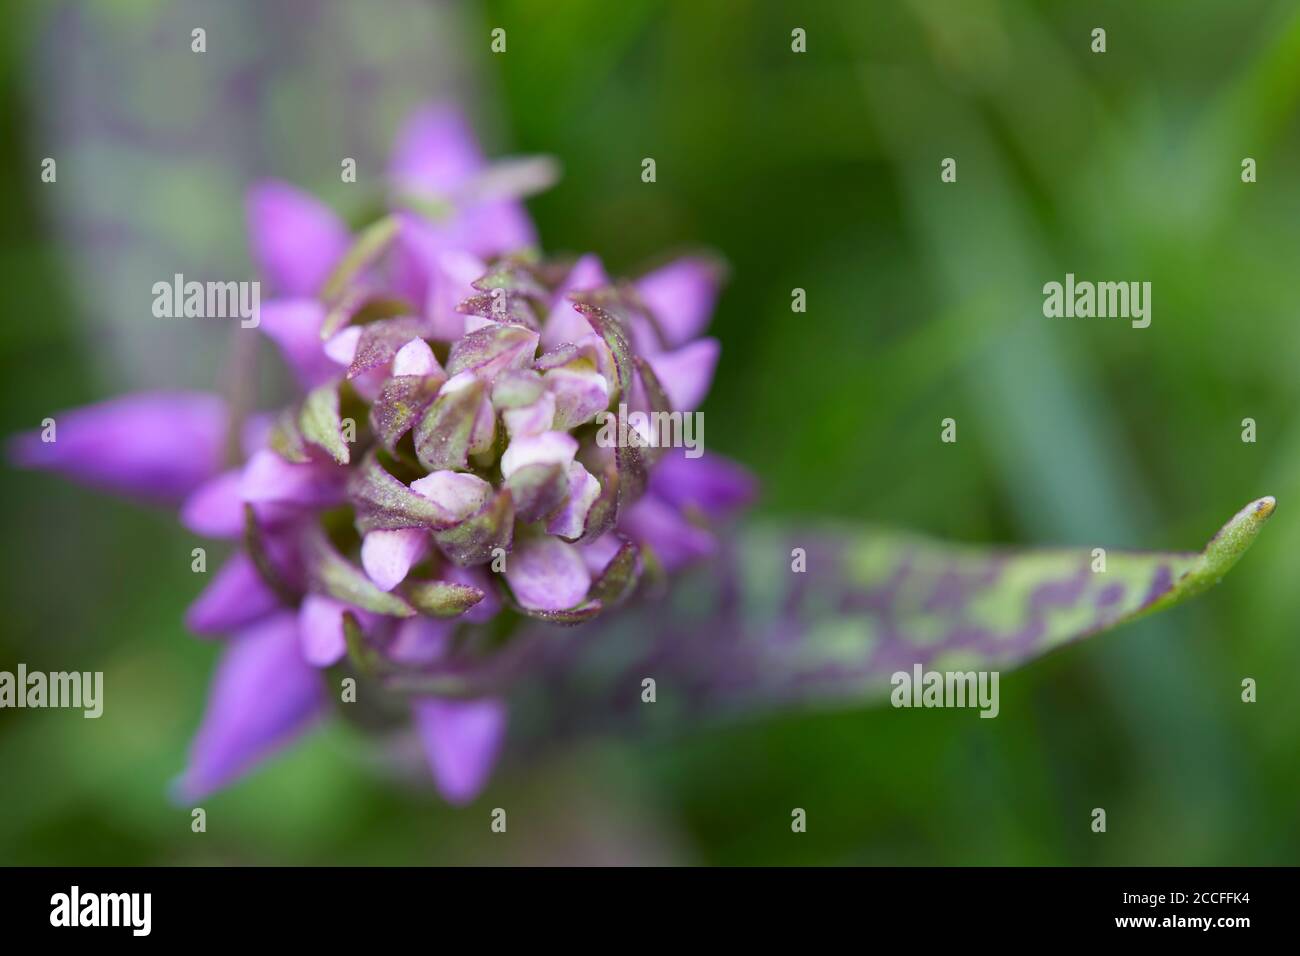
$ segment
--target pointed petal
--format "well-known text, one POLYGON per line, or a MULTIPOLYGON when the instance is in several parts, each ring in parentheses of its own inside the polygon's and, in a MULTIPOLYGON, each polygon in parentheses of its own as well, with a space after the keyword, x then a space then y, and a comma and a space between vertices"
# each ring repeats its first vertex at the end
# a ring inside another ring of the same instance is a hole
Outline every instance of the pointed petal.
POLYGON ((609 284, 609 279, 598 256, 588 254, 578 259, 570 273, 557 291, 553 306, 542 327, 541 342, 543 348, 551 349, 565 343, 575 343, 591 334, 591 328, 586 319, 574 309, 567 295, 572 292, 591 290, 609 284))
POLYGON ((664 454, 651 474, 650 488, 658 496, 679 510, 697 509, 712 518, 722 517, 752 502, 757 495, 757 481, 744 467, 716 454, 706 454, 694 459, 687 457, 684 449, 674 449, 664 454))
POLYGON ((673 411, 693 412, 707 395, 720 354, 720 345, 716 339, 706 338, 692 343, 674 352, 655 355, 647 359, 672 404, 673 411))
POLYGON ((427 342, 420 338, 413 338, 400 348, 392 359, 391 376, 420 376, 439 375, 445 377, 445 373, 427 342))
POLYGON ((583 465, 575 461, 569 465, 568 476, 568 497, 564 505, 551 519, 547 525, 547 532, 572 541, 580 537, 584 531, 587 515, 601 492, 601 486, 598 480, 588 472, 583 465))
POLYGON ((436 255, 426 303, 426 312, 432 327, 431 333, 434 337, 451 341, 457 340, 467 331, 465 315, 457 311, 458 303, 477 293, 472 283, 487 271, 487 267, 480 258, 460 249, 449 249, 436 255))
POLYGON ((389 175, 398 189, 441 197, 449 196, 466 178, 483 168, 483 158, 472 131, 462 114, 447 104, 431 104, 414 112, 399 132, 390 158, 389 175))
POLYGON ((377 530, 366 533, 363 539, 361 554, 362 564, 368 576, 382 591, 390 591, 405 579, 411 567, 420 561, 429 548, 428 533, 418 527, 392 530, 377 530))
POLYGON ((475 586, 442 580, 411 581, 403 590, 406 597, 420 613, 434 618, 451 619, 460 617, 484 600, 485 592, 475 586))
POLYGON ((508 479, 516 471, 526 466, 538 464, 548 465, 557 464, 567 469, 574 459, 578 448, 578 441, 566 432, 549 431, 513 440, 502 455, 500 463, 502 476, 508 479))
POLYGON ((222 459, 228 419, 224 403, 216 396, 194 392, 149 392, 130 395, 52 415, 55 441, 45 442, 38 430, 17 435, 8 441, 8 457, 19 467, 54 471, 91 486, 152 501, 178 502, 219 471, 222 459))
POLYGON ((413 435, 414 446, 420 463, 429 470, 463 469, 467 466, 469 455, 484 449, 491 442, 495 428, 495 417, 485 384, 471 372, 462 372, 444 383, 435 399, 416 424, 413 435))
POLYGON ((469 370, 473 372, 489 386, 498 375, 509 369, 519 369, 530 365, 534 357, 538 341, 538 334, 522 326, 494 323, 464 335, 452 347, 447 366, 448 373, 454 377, 469 370))
POLYGON ((493 492, 492 484, 476 475, 441 469, 411 483, 411 490, 436 504, 449 523, 460 521, 479 511, 493 492))
POLYGON ((325 595, 309 594, 304 597, 299 609, 297 622, 299 641, 303 658, 314 667, 329 667, 341 660, 346 653, 346 640, 344 630, 343 614, 350 611, 356 615, 357 610, 342 602, 325 595))
POLYGON ((433 776, 442 795, 452 804, 465 804, 473 800, 486 784, 503 743, 507 721, 507 711, 503 702, 493 699, 469 700, 450 700, 435 698, 424 698, 416 701, 413 708, 416 723, 433 776))
POLYGON ((332 463, 326 462, 289 463, 273 451, 263 450, 252 456, 246 464, 240 480, 240 494, 244 501, 252 503, 282 502, 308 507, 321 507, 340 503, 344 498, 343 490, 346 472, 332 463))
POLYGON ((361 326, 348 326, 327 339, 323 346, 325 353, 331 360, 339 365, 347 367, 351 366, 357 352, 363 330, 361 326))
POLYGON ((619 527, 636 540, 648 544, 667 571, 675 570, 696 560, 714 554, 717 542, 709 532, 690 523, 675 508, 653 495, 646 495, 624 513, 620 514, 619 527))
POLYGON ((238 539, 243 535, 245 526, 244 503, 240 495, 241 469, 231 469, 215 476, 198 487, 185 500, 180 509, 180 520, 183 526, 197 534, 219 539, 238 539))
POLYGON ((267 586, 250 558, 244 552, 237 552, 230 557, 186 611, 185 622, 188 629, 196 634, 208 636, 236 631, 269 614, 280 605, 273 591, 267 586))
POLYGON ((193 801, 224 786, 304 732, 323 712, 324 692, 316 671, 303 659, 299 645, 297 614, 285 610, 245 630, 230 641, 217 668, 203 721, 192 744, 188 766, 175 789, 181 800, 193 801))
POLYGON ((554 395, 556 408, 555 425, 556 429, 569 429, 588 422, 609 405, 609 384, 603 375, 589 363, 577 362, 549 370, 544 375, 545 387, 554 395))
POLYGON ((258 268, 279 295, 313 297, 319 292, 335 266, 349 248, 351 241, 347 228, 331 209, 309 194, 284 182, 266 181, 254 186, 248 197, 247 204, 252 252, 258 268))
POLYGON ((582 556, 576 547, 553 537, 541 536, 519 541, 506 562, 506 578, 516 599, 525 608, 547 611, 556 611, 574 607, 585 598, 591 581, 590 575, 582 556))
POLYGON ((705 258, 684 256, 647 275, 636 282, 636 289, 644 303, 651 309, 669 347, 681 346, 698 336, 707 326, 716 301, 722 271, 717 263, 705 258))

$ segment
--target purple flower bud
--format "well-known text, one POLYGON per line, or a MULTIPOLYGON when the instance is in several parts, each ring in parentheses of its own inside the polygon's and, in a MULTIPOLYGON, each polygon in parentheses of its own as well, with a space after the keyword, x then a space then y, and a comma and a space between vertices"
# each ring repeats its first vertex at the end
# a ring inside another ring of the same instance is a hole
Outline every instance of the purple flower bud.
POLYGON ((444 470, 435 472, 413 482, 410 486, 412 490, 435 504, 445 516, 448 524, 462 521, 480 510, 487 502, 494 491, 490 483, 474 474, 444 470))
POLYGON ((428 532, 418 528, 399 529, 370 531, 363 536, 360 555, 363 567, 372 581, 383 591, 390 591, 404 580, 411 567, 423 557, 428 547, 428 532))
POLYGON ((484 786, 503 742, 506 723, 506 708, 499 700, 458 701, 428 698, 417 701, 413 709, 417 726, 432 773, 442 795, 452 804, 463 804, 472 800, 484 786))
POLYGON ((591 577, 581 554, 576 547, 554 537, 539 536, 524 539, 518 542, 507 566, 506 578, 516 599, 523 607, 546 611, 564 610, 577 606, 586 597, 591 581, 591 577))
POLYGON ((577 440, 566 432, 549 431, 512 440, 501 458, 501 473, 507 478, 520 469, 532 465, 561 465, 567 470, 579 447, 577 440))
POLYGON ((750 500, 753 482, 736 465, 655 445, 653 416, 693 413, 706 396, 720 354, 718 341, 701 338, 718 291, 721 269, 705 257, 682 258, 632 283, 613 283, 594 254, 563 264, 543 260, 520 198, 547 171, 540 165, 488 166, 458 112, 436 105, 419 111, 400 132, 389 169, 390 213, 353 237, 332 211, 290 185, 262 182, 247 199, 254 260, 278 297, 263 306, 260 329, 276 346, 302 392, 287 408, 234 424, 217 398, 182 393, 133 396, 57 416, 57 441, 24 434, 9 444, 18 464, 61 471, 98 485, 181 505, 181 521, 191 532, 244 543, 193 603, 186 618, 191 631, 230 636, 179 792, 190 800, 224 785, 305 728, 325 709, 319 668, 349 667, 377 680, 376 688, 419 687, 411 711, 439 790, 451 802, 466 803, 484 786, 505 734, 506 706, 495 698, 451 699, 467 672, 509 652, 521 616, 572 626, 608 612, 635 593, 643 566, 673 570, 716 551, 711 524, 750 500), (629 408, 642 417, 611 443, 601 440, 600 415, 629 408), (231 427, 243 429, 244 462, 229 460, 231 427))

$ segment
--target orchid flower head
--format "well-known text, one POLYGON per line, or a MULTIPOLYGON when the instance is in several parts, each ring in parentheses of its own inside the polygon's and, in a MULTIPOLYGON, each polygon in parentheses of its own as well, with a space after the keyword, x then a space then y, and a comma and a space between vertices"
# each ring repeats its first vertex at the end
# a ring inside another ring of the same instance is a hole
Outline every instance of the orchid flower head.
POLYGON ((301 391, 289 407, 236 420, 230 402, 196 393, 139 394, 59 415, 56 442, 34 433, 13 438, 9 455, 21 465, 58 471, 101 487, 178 507, 181 523, 194 534, 231 541, 236 549, 186 614, 190 630, 226 643, 201 725, 175 792, 190 801, 224 786, 323 718, 329 706, 326 674, 347 667, 405 704, 439 789, 450 802, 470 801, 485 784, 505 738, 508 706, 501 686, 482 693, 465 679, 505 654, 522 621, 574 626, 616 610, 648 575, 660 578, 716 550, 715 525, 753 498, 753 481, 745 471, 717 456, 661 446, 637 424, 605 442, 601 431, 617 408, 635 422, 693 415, 707 393, 721 348, 704 334, 723 274, 710 256, 687 256, 632 281, 613 281, 597 257, 544 258, 522 199, 554 178, 554 163, 533 158, 489 165, 460 113, 444 104, 419 109, 399 133, 387 173, 387 213, 354 232, 332 209, 290 184, 265 180, 251 187, 247 202, 250 249, 269 294, 257 328, 273 343, 301 391))

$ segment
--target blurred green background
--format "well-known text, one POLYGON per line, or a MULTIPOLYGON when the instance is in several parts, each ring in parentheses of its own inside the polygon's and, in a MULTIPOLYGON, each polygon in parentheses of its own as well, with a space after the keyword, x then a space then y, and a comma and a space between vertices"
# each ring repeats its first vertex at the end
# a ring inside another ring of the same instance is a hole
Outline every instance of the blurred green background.
POLYGON ((367 740, 338 724, 207 802, 208 833, 191 833, 189 812, 165 800, 199 716, 217 647, 185 635, 180 616, 201 585, 189 571, 190 537, 161 515, 36 475, 4 470, 1 668, 106 670, 106 711, 98 722, 69 711, 0 711, 0 862, 13 864, 562 862, 928 864, 1272 864, 1300 862, 1300 593, 1290 557, 1300 549, 1300 335, 1295 334, 1300 210, 1300 11, 1292 2, 1186 0, 1177 4, 1002 2, 492 2, 460 6, 393 0, 389 3, 7 4, 1 29, 0 272, 8 320, 0 324, 1 432, 33 428, 49 413, 143 384, 209 388, 221 381, 224 340, 191 324, 160 327, 147 311, 150 283, 175 271, 246 267, 240 196, 254 175, 285 175, 352 210, 337 173, 340 154, 377 171, 401 113, 430 96, 464 100, 490 152, 550 152, 564 163, 562 184, 529 204, 550 251, 598 250, 614 272, 629 273, 692 244, 718 249, 733 270, 713 326, 724 355, 707 411, 711 447, 747 463, 762 479, 764 516, 894 524, 965 541, 1194 549, 1248 499, 1275 494, 1280 510, 1254 549, 1222 587, 1172 612, 1068 648, 1002 679, 1002 718, 869 708, 688 729, 671 741, 604 740, 505 767, 471 808, 449 810, 425 788, 382 772, 367 740), (1071 272, 1082 278, 1152 282, 1153 324, 1043 318, 1041 285, 1071 272), (207 59, 188 53, 190 27, 208 25, 207 59), (509 837, 490 835, 488 812, 509 808, 509 837), (58 185, 39 182, 40 158, 60 157, 58 185), (489 29, 507 28, 507 53, 489 53, 489 29), (943 417, 959 421, 957 445, 938 442, 943 417), (808 833, 790 833, 790 807, 808 810, 808 833), (1091 808, 1107 808, 1108 834, 1089 831, 1091 808), (1259 703, 1240 703, 1242 678, 1258 680, 1259 703), (958 182, 939 182, 942 158, 958 160, 958 182), (641 158, 656 158, 658 182, 640 182, 641 158), (1242 158, 1258 161, 1258 183, 1240 182, 1242 158), (807 314, 790 312, 792 288, 807 290, 807 314), (1089 52, 1095 26, 1107 29, 1107 53, 1089 52), (791 53, 792 28, 807 30, 807 54, 791 53), (1242 418, 1258 422, 1258 442, 1241 442, 1242 418))

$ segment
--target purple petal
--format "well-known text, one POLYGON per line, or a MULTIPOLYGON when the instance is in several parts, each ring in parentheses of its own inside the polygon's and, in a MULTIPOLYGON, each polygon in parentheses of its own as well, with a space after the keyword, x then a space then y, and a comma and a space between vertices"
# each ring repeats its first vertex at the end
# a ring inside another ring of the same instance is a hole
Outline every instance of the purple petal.
POLYGON ((609 384, 603 375, 588 363, 577 362, 554 368, 544 372, 545 387, 555 396, 556 415, 555 427, 559 429, 569 429, 588 422, 609 405, 609 384))
POLYGON ((181 506, 180 521, 188 530, 207 537, 221 539, 237 539, 243 535, 245 528, 244 503, 239 493, 241 477, 241 469, 232 469, 207 480, 190 494, 181 506))
POLYGON ((657 354, 647 359, 670 401, 674 411, 693 412, 707 395, 720 354, 720 345, 716 339, 706 338, 692 343, 674 352, 657 354))
POLYGON ((497 201, 462 207, 445 229, 450 247, 463 249, 479 257, 487 258, 538 245, 536 231, 522 203, 513 201, 497 201))
POLYGON ((575 461, 569 466, 568 477, 569 485, 568 496, 562 508, 552 517, 547 526, 547 532, 573 541, 581 536, 584 529, 588 513, 602 491, 599 481, 587 471, 583 465, 575 461))
POLYGON ((390 158, 389 175, 399 189, 438 196, 447 196, 471 175, 483 167, 483 158, 472 131, 462 114, 453 107, 443 104, 432 104, 415 111, 399 132, 390 158))
POLYGON ((455 700, 424 698, 414 702, 413 712, 429 765, 440 793, 452 804, 465 804, 473 800, 486 784, 503 742, 507 719, 505 703, 495 699, 455 700))
POLYGON ((609 532, 584 545, 580 545, 579 549, 590 572, 594 576, 600 575, 608 566, 623 545, 618 535, 609 532))
POLYGON ((619 517, 619 527, 636 540, 649 545, 666 569, 672 571, 714 553, 716 546, 715 538, 708 532, 690 523, 674 507, 653 495, 646 495, 619 517))
POLYGON ((535 610, 556 611, 574 607, 585 598, 591 581, 590 574, 578 548, 556 538, 543 536, 521 540, 509 556, 506 565, 506 578, 516 598, 522 606, 535 610))
POLYGON ((539 434, 513 439, 501 457, 500 466, 503 477, 508 478, 515 472, 528 465, 541 464, 545 465, 560 464, 567 468, 573 461, 578 449, 578 441, 566 432, 548 431, 539 434))
POLYGON ((390 375, 396 376, 410 376, 445 375, 441 367, 428 344, 422 339, 416 337, 401 347, 393 357, 390 375))
POLYGON ((351 239, 346 227, 330 208, 309 194, 283 182, 265 180, 251 190, 247 200, 251 247, 256 264, 279 296, 313 296, 319 292, 335 266, 350 246, 351 239))
POLYGON ((393 638, 385 650, 386 656, 394 662, 413 665, 430 665, 442 659, 450 647, 451 639, 456 627, 456 620, 431 618, 422 615, 402 620, 398 625, 393 638))
POLYGON ((704 258, 687 257, 676 260, 636 281, 636 289, 641 298, 654 314, 669 347, 675 347, 685 344, 701 333, 707 325, 717 298, 720 277, 718 265, 704 258))
POLYGON ((719 455, 705 454, 696 459, 687 458, 684 449, 674 449, 664 454, 651 474, 650 488, 658 496, 680 510, 698 509, 711 518, 721 517, 752 502, 756 495, 757 483, 753 476, 741 466, 719 455))
POLYGON ((363 328, 359 326, 347 326, 324 342, 323 349, 331 360, 339 365, 347 367, 351 366, 359 346, 363 328))
POLYGON ((376 370, 386 374, 397 352, 414 339, 418 339, 424 329, 424 320, 414 317, 404 316, 379 320, 362 326, 347 374, 349 380, 354 380, 364 372, 376 370))
POLYGON ((539 398, 531 404, 503 411, 502 418, 511 439, 537 435, 552 428, 556 411, 556 402, 554 396, 544 391, 539 398))
POLYGON ((249 557, 241 551, 230 557, 186 611, 185 622, 188 629, 194 633, 207 636, 236 631, 269 614, 280 605, 275 594, 266 584, 249 557))
POLYGON ((411 483, 411 490, 437 504, 449 523, 460 521, 479 511, 487 501, 493 490, 492 485, 476 475, 441 469, 411 483))
POLYGON ((155 501, 178 502, 220 470, 228 422, 225 404, 216 396, 193 392, 150 392, 124 396, 94 405, 55 414, 55 442, 43 442, 40 431, 22 433, 9 440, 8 454, 16 466, 56 471, 91 486, 155 501))
POLYGON ((240 439, 241 449, 245 457, 249 457, 253 454, 269 445, 271 435, 276 423, 277 413, 263 411, 251 413, 245 418, 241 431, 240 439))
POLYGON ((259 328, 277 345, 302 387, 310 389, 339 375, 338 365, 325 351, 319 333, 325 317, 325 310, 319 302, 313 299, 282 299, 266 303, 261 307, 259 328))
POLYGON ((175 787, 178 798, 185 801, 195 801, 229 783, 306 730, 323 713, 324 693, 317 673, 301 656, 296 613, 285 611, 264 620, 231 639, 218 665, 203 720, 191 747, 188 767, 175 787))
POLYGON ((272 450, 263 450, 252 456, 246 464, 240 479, 240 494, 244 501, 255 503, 283 502, 308 507, 323 507, 341 503, 344 499, 344 485, 346 471, 329 462, 288 463, 272 450))
POLYGON ((574 343, 591 335, 591 328, 586 319, 575 310, 568 298, 570 292, 592 290, 608 284, 609 280, 598 256, 587 254, 578 259, 573 268, 557 291, 553 306, 542 328, 541 343, 543 348, 550 349, 565 343, 574 343))
POLYGON ((449 234, 446 224, 439 225, 411 212, 398 211, 399 230, 394 287, 411 303, 423 304, 431 338, 455 342, 466 330, 466 316, 456 311, 458 303, 478 292, 471 284, 489 270, 483 261, 468 251, 449 234))
POLYGON ((310 593, 304 597, 298 613, 298 633, 302 656, 312 666, 324 668, 331 666, 346 654, 346 641, 342 614, 349 611, 357 612, 348 605, 328 596, 310 593))
POLYGON ((530 365, 534 357, 538 341, 538 334, 520 326, 496 323, 468 333, 452 346, 447 365, 447 372, 454 377, 471 370, 489 386, 499 374, 511 369, 520 369, 530 365))
POLYGON ((390 591, 404 580, 412 566, 420 561, 428 549, 429 543, 427 531, 416 528, 370 531, 364 536, 361 551, 362 564, 368 576, 382 591, 390 591))
POLYGON ((456 310, 459 303, 477 293, 472 283, 487 272, 487 267, 479 257, 458 249, 450 249, 437 254, 426 302, 426 313, 431 323, 433 337, 454 341, 466 332, 466 316, 456 310))
POLYGON ((429 292, 435 254, 445 245, 436 230, 415 214, 400 210, 394 212, 398 228, 397 233, 387 257, 387 272, 384 291, 395 298, 416 305, 425 302, 429 292))

